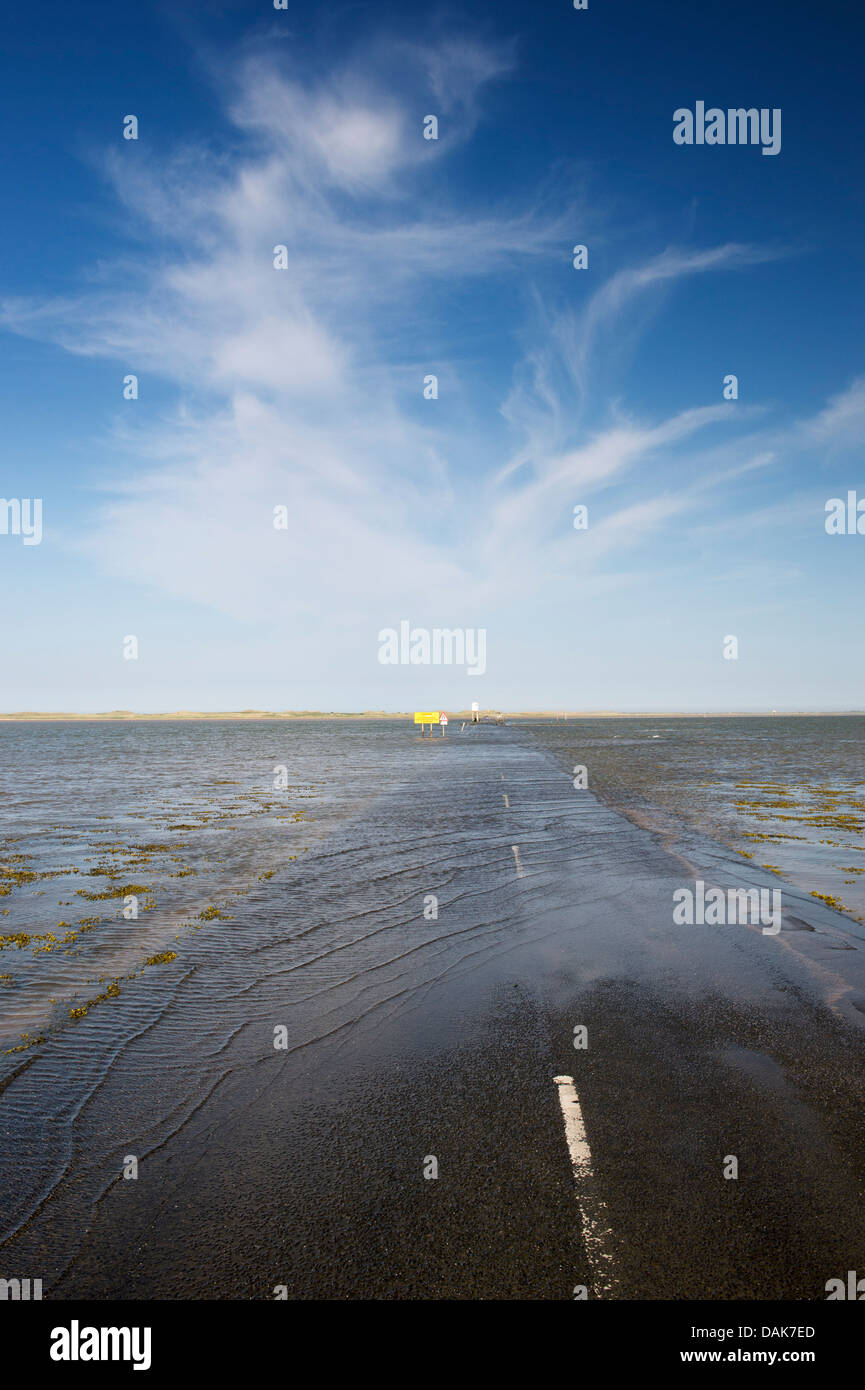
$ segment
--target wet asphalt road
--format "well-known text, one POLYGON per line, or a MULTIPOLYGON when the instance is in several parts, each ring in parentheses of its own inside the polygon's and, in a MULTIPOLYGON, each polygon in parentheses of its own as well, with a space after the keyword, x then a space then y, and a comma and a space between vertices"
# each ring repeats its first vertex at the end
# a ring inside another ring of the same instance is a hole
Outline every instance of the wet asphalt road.
POLYGON ((452 729, 446 740, 427 746, 424 770, 380 797, 325 842, 299 873, 274 878, 241 912, 234 945, 243 948, 244 914, 256 944, 226 981, 219 1015, 203 1019, 196 1005, 196 974, 227 968, 202 939, 195 966, 175 988, 170 1008, 124 1047, 78 1116, 76 1154, 33 1220, 6 1245, 6 1263, 54 1271, 50 1298, 272 1298, 280 1285, 291 1299, 572 1299, 575 1287, 620 1299, 825 1299, 825 1281, 865 1267, 863 1102, 865 1098, 865 941, 836 913, 784 886, 785 929, 775 938, 749 926, 676 926, 671 895, 699 875, 724 887, 779 883, 706 840, 672 847, 612 811, 569 777, 519 729, 452 729), (573 1076, 592 1156, 590 1178, 575 1186, 554 1076, 573 1076), (602 1289, 583 1237, 586 1202, 606 1216, 610 1283, 602 1289), (192 1056, 200 1085, 180 1091, 176 1059, 192 1056), (137 1181, 116 1179, 126 1154, 140 1158, 137 1181), (274 1027, 286 1027, 287 1050, 273 1048, 274 1027), (588 1048, 572 1046, 577 1024, 588 1029, 588 1048), (730 1155, 738 1160, 738 1178, 724 1179, 730 1155))

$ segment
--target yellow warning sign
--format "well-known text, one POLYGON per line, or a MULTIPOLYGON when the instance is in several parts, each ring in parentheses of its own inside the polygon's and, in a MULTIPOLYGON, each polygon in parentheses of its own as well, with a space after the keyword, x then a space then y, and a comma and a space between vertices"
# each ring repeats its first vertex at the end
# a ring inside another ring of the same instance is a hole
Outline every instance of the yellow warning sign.
POLYGON ((439 719, 439 711, 434 712, 414 712, 414 724, 429 724, 438 723, 439 719))

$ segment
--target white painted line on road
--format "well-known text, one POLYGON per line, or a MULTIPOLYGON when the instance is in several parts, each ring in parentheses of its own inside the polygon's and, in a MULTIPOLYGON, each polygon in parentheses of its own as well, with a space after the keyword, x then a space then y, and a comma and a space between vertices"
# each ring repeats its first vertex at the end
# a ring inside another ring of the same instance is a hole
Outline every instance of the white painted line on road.
POLYGON ((515 845, 511 846, 515 858, 517 873, 519 877, 524 877, 525 873, 520 859, 519 848, 515 845))
POLYGON ((556 1076, 554 1081, 558 1088, 559 1100, 564 1120, 566 1140, 571 1160, 578 1203, 582 1219, 583 1239, 591 1276, 592 1292, 596 1298, 616 1297, 616 1282, 612 1270, 612 1239, 604 1203, 598 1200, 594 1191, 595 1184, 592 1157, 586 1134, 579 1099, 571 1076, 556 1076))
POLYGON ((581 1109, 572 1076, 558 1076, 553 1079, 559 1090, 559 1100, 564 1119, 566 1138, 576 1178, 592 1178, 592 1163, 591 1154, 585 1132, 581 1109))
POLYGON ((503 798, 505 803, 505 807, 509 810, 509 800, 508 795, 503 793, 503 798))

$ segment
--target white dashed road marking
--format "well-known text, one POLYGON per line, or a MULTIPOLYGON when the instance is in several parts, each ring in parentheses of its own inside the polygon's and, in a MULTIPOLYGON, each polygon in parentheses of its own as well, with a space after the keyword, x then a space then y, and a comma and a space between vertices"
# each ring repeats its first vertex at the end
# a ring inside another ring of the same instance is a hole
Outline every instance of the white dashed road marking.
POLYGON ((519 877, 524 877, 525 873, 520 858, 519 847, 513 844, 512 849, 515 859, 517 873, 519 877))
POLYGON ((580 1103, 571 1076, 556 1076, 554 1081, 558 1088, 559 1100, 564 1120, 566 1140, 570 1155, 578 1204, 581 1212, 584 1244, 591 1276, 591 1292, 597 1298, 616 1297, 616 1282, 612 1267, 612 1239, 604 1203, 598 1200, 594 1192, 595 1184, 591 1153, 585 1130, 580 1103))
POLYGON ((509 800, 508 795, 503 793, 503 798, 505 803, 505 807, 509 810, 509 800))

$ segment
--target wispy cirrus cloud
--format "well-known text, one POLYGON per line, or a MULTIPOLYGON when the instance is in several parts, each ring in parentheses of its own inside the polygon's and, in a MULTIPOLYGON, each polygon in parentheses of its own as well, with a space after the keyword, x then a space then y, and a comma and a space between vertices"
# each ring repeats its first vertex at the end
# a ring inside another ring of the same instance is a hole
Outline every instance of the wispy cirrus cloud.
POLYGON ((504 469, 506 475, 551 449, 561 448, 570 430, 584 427, 585 406, 591 392, 609 396, 609 383, 603 380, 605 346, 613 342, 618 348, 628 327, 628 317, 635 311, 645 312, 645 302, 655 290, 655 309, 661 306, 656 294, 692 277, 711 273, 737 271, 781 259, 790 254, 789 248, 766 248, 751 244, 728 243, 700 250, 670 247, 645 262, 618 270, 595 290, 582 308, 551 311, 543 302, 535 302, 539 346, 529 349, 502 410, 512 427, 524 434, 524 441, 504 469))
MULTIPOLYGON (((498 209, 465 197, 452 203, 434 171, 480 121, 487 87, 511 71, 513 50, 447 40, 438 46, 382 45, 343 71, 301 77, 279 58, 251 56, 230 74, 227 110, 237 140, 230 150, 184 149, 166 161, 114 155, 106 169, 143 251, 100 270, 80 292, 62 298, 5 300, 1 320, 10 330, 55 341, 73 353, 115 360, 126 371, 157 374, 177 388, 178 406, 168 417, 118 428, 112 446, 121 463, 101 481, 112 497, 78 547, 100 571, 141 584, 150 592, 215 609, 239 623, 304 632, 310 656, 334 633, 391 621, 395 602, 417 614, 426 605, 453 622, 467 598, 490 613, 513 594, 548 593, 563 572, 586 578, 695 507, 713 479, 740 477, 772 456, 771 440, 747 430, 757 412, 727 405, 698 406, 654 421, 638 420, 599 387, 590 429, 581 418, 600 344, 620 331, 653 293, 699 275, 738 271, 776 258, 781 252, 731 243, 699 250, 672 248, 614 273, 578 310, 556 310, 536 285, 552 262, 565 264, 577 216, 565 201, 532 196, 498 209), (500 411, 511 434, 505 445, 483 425, 498 403, 463 392, 456 405, 422 404, 419 363, 435 342, 438 371, 463 352, 459 318, 442 327, 441 297, 482 288, 490 314, 505 288, 523 306, 500 411), (625 486, 575 551, 568 523, 573 502, 625 486), (429 108, 448 115, 439 142, 422 139, 421 119, 429 108), (288 508, 288 529, 273 530, 273 508, 288 508), (287 247, 288 270, 272 267, 276 244, 287 247), (689 485, 675 487, 672 476, 687 457, 689 485), (381 77, 400 69, 403 85, 381 77)), ((817 431, 847 423, 854 406, 836 401, 817 431)), ((592 210, 580 208, 579 225, 592 227, 592 210)))

